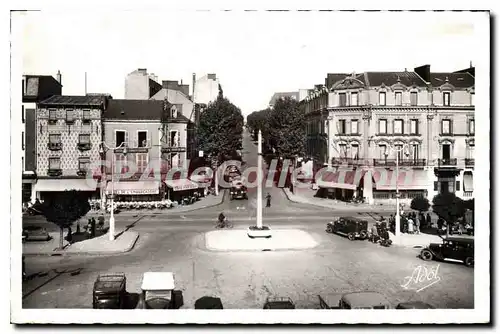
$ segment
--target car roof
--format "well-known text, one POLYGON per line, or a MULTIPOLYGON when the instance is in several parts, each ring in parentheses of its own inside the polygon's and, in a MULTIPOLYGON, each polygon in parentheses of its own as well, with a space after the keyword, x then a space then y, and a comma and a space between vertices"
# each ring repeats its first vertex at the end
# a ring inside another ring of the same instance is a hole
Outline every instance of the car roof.
POLYGON ((386 297, 378 292, 366 291, 356 292, 347 293, 342 296, 342 300, 346 302, 352 306, 350 307, 371 307, 381 305, 388 305, 390 304, 386 297))
POLYGON ((474 243, 474 239, 473 238, 459 237, 449 237, 444 239, 444 240, 449 241, 461 242, 466 243, 474 243))
POLYGON ((365 222, 366 220, 355 217, 349 216, 342 216, 344 217, 340 217, 340 219, 349 220, 357 222, 365 222))
POLYGON ((172 290, 175 288, 174 277, 172 272, 145 272, 143 275, 143 279, 141 289, 144 290, 172 290))

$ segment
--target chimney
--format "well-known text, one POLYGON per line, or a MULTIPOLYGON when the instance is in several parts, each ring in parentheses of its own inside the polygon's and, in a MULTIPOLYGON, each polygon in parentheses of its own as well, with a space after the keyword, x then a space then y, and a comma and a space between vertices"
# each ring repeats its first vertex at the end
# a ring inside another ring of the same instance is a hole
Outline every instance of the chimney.
POLYGON ((145 68, 139 68, 137 71, 142 74, 147 75, 147 69, 145 68))
POLYGON ((192 75, 192 87, 193 91, 192 96, 193 102, 195 102, 195 87, 196 79, 196 75, 194 72, 192 75))
POLYGON ((470 65, 469 68, 472 68, 473 66, 472 61, 470 61, 470 65))
POLYGON ((414 68, 414 71, 427 83, 431 82, 430 81, 430 65, 428 64, 422 66, 414 68))
POLYGON ((59 69, 56 76, 56 80, 62 85, 62 77, 60 72, 59 69))

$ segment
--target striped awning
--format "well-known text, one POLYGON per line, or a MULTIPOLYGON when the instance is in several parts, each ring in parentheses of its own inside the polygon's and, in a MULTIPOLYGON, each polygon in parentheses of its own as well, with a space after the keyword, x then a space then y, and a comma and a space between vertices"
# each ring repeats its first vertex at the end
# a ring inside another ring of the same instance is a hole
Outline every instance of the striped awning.
POLYGON ((195 182, 192 181, 188 179, 181 179, 177 180, 166 180, 165 182, 167 186, 168 187, 173 189, 173 191, 179 191, 197 189, 199 188, 199 185, 195 182))
MULTIPOLYGON (((425 171, 417 170, 400 170, 398 174, 398 182, 397 180, 398 189, 403 190, 420 190, 428 188, 428 182, 430 182, 427 177, 427 173, 425 171)), ((396 190, 396 172, 393 170, 382 169, 373 171, 373 178, 376 190, 396 190)))
POLYGON ((35 191, 40 192, 56 192, 76 190, 77 191, 95 191, 97 187, 97 181, 93 179, 39 179, 35 185, 35 191))
POLYGON ((106 189, 106 194, 111 194, 113 190, 115 195, 150 195, 159 194, 160 186, 160 181, 115 181, 114 184, 112 182, 108 182, 106 189))
POLYGON ((463 187, 465 192, 472 192, 473 190, 473 174, 471 173, 464 173, 463 178, 463 187))

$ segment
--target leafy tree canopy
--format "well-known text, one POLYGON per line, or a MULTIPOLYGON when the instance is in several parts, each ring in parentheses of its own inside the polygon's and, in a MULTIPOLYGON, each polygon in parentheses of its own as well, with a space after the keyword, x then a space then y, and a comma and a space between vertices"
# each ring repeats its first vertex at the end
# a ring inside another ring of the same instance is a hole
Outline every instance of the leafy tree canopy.
POLYGON ((90 210, 89 195, 84 192, 73 191, 55 192, 47 193, 43 205, 42 212, 47 221, 54 223, 62 229, 69 227, 77 220, 86 215, 90 210))
POLYGON ((269 135, 269 120, 271 113, 271 109, 267 108, 259 111, 256 111, 247 116, 247 126, 248 130, 253 134, 254 140, 257 140, 258 132, 260 129, 264 139, 268 139, 269 135))
POLYGON ((429 210, 430 204, 428 199, 424 197, 420 196, 412 199, 410 207, 414 210, 416 210, 420 212, 424 212, 429 210))
POLYGON ((216 101, 210 103, 206 110, 201 115, 199 125, 197 129, 197 136, 200 147, 207 155, 221 159, 225 156, 232 156, 236 150, 242 150, 242 135, 244 119, 239 108, 234 105, 220 94, 216 101))
POLYGON ((436 195, 433 199, 433 210, 439 217, 443 218, 446 222, 450 223, 454 223, 460 218, 464 216, 465 210, 464 201, 462 200, 453 193, 443 193, 436 195))

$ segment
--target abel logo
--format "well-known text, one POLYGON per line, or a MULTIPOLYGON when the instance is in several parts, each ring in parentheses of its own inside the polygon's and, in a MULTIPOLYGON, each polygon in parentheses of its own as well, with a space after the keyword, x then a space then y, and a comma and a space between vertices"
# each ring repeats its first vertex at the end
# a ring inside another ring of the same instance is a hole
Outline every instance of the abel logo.
POLYGON ((439 282, 442 279, 438 276, 439 264, 437 266, 430 268, 430 269, 424 266, 420 265, 415 268, 411 276, 404 277, 405 283, 400 286, 407 290, 416 290, 417 293, 439 282))

